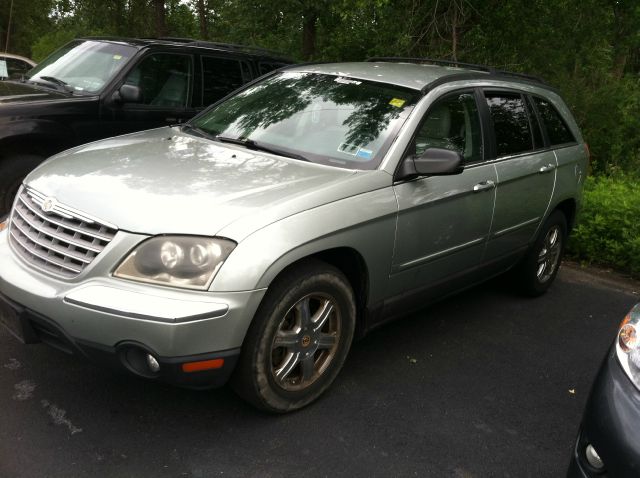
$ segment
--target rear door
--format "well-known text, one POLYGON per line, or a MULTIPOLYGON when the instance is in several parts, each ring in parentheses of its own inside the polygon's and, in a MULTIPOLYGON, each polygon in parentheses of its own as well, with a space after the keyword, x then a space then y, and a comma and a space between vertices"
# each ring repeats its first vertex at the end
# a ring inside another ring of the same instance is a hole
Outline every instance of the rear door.
POLYGON ((201 55, 202 89, 201 97, 194 100, 201 110, 216 102, 252 79, 251 68, 247 61, 234 58, 210 55, 201 55))
POLYGON ((508 255, 523 249, 534 239, 537 230, 547 211, 554 188, 557 164, 555 154, 546 146, 539 123, 529 100, 526 96, 516 91, 484 90, 484 96, 489 118, 489 128, 494 141, 493 145, 497 175, 495 212, 485 259, 489 261, 508 255))

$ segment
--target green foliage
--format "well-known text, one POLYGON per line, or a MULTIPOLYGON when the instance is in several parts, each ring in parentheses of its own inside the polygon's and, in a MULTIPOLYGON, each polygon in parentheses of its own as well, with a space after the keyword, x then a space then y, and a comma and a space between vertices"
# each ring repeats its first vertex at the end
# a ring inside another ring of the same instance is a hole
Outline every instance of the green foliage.
POLYGON ((42 36, 36 41, 32 47, 32 51, 31 58, 37 62, 41 61, 58 48, 77 37, 80 36, 76 30, 69 29, 67 30, 56 30, 42 36))
POLYGON ((612 266, 619 270, 629 273, 640 278, 640 216, 640 179, 619 174, 617 177, 589 177, 586 182, 582 207, 578 224, 574 230, 569 243, 568 254, 579 260, 597 264, 612 266))

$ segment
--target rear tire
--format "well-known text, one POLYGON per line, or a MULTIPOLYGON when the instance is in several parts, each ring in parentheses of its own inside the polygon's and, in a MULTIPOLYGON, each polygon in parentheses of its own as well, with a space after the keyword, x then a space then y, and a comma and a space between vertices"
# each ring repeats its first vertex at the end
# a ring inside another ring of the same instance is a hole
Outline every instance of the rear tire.
POLYGON ((544 294, 553 282, 559 269, 567 238, 567 225, 565 216, 561 211, 555 210, 546 220, 541 228, 536 240, 531 248, 514 271, 522 292, 526 295, 534 297, 544 294))
POLYGON ((336 268, 320 261, 309 260, 286 271, 274 281, 261 304, 247 333, 239 361, 231 381, 232 388, 244 399, 259 408, 270 412, 281 413, 297 410, 316 400, 332 383, 341 369, 350 348, 354 333, 356 311, 354 294, 346 277, 336 268))
POLYGON ((15 154, 0 160, 0 219, 10 212, 13 202, 15 196, 26 175, 42 162, 46 158, 33 154, 15 154))

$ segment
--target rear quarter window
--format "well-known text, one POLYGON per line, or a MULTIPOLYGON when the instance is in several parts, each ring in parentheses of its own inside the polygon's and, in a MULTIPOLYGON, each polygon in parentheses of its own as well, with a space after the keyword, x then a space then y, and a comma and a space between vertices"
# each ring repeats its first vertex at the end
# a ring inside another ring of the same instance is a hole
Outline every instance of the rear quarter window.
POLYGON ((538 97, 534 97, 534 101, 548 136, 551 145, 557 145, 576 142, 576 140, 558 111, 549 101, 538 97))

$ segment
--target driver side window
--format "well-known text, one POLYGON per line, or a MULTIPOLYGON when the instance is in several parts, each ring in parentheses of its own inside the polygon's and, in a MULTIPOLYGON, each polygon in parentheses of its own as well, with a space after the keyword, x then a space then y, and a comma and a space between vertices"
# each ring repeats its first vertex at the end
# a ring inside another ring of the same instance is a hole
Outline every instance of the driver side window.
POLYGON ((483 156, 482 134, 479 114, 473 92, 467 91, 448 95, 436 101, 430 108, 417 132, 414 140, 415 154, 419 155, 429 148, 440 148, 461 152, 465 163, 481 161, 483 156))
POLYGON ((140 87, 143 94, 143 100, 141 104, 152 106, 170 108, 182 108, 187 106, 192 78, 192 62, 190 56, 184 55, 159 53, 148 56, 133 69, 126 78, 125 83, 140 87))

